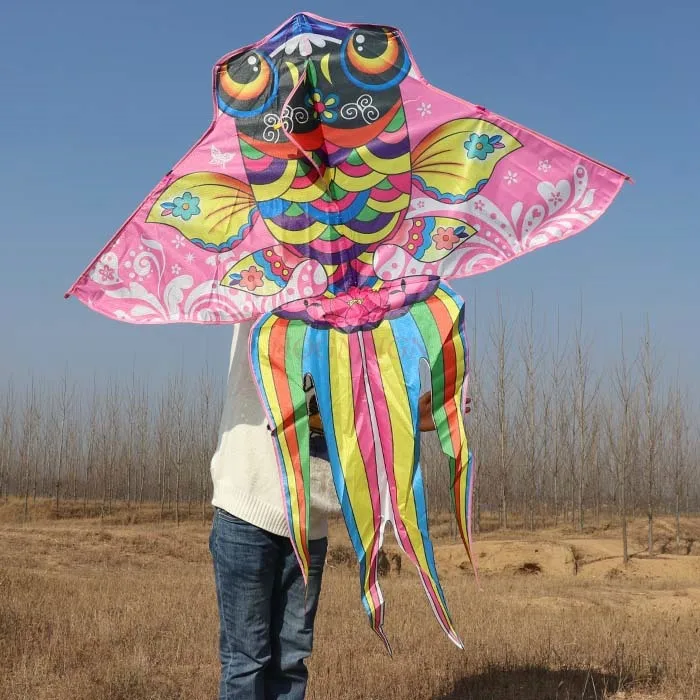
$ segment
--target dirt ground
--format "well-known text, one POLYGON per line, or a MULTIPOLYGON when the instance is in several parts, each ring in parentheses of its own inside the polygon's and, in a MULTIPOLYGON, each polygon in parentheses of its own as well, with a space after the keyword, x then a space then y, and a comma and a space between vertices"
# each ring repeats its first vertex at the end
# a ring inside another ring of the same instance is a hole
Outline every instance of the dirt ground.
MULTIPOLYGON (((490 532, 477 538, 476 555, 479 576, 477 582, 460 543, 453 541, 443 520, 433 526, 438 567, 455 623, 466 645, 463 652, 454 647, 440 631, 410 563, 405 558, 399 574, 394 563, 382 582, 387 608, 387 631, 395 652, 391 659, 369 628, 359 601, 357 573, 341 523, 333 524, 308 692, 311 699, 559 700, 578 699, 653 700, 700 699, 700 557, 694 542, 700 538, 700 519, 683 521, 682 553, 676 555, 671 521, 658 522, 654 556, 641 553, 646 534, 642 520, 630 525, 631 561, 624 567, 619 531, 612 525, 579 533, 565 527, 534 532, 490 532)), ((118 513, 104 519, 51 518, 50 507, 37 508, 25 524, 16 503, 0 507, 0 698, 44 700, 215 698, 217 679, 217 621, 205 522, 158 523, 154 512, 118 513)), ((384 548, 389 555, 399 550, 389 541, 384 548)))

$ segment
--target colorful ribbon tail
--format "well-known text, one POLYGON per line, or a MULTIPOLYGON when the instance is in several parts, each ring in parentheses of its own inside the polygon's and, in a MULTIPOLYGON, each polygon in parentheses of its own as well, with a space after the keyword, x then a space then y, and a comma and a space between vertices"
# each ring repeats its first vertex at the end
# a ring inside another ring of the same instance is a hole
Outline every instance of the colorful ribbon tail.
POLYGON ((250 359, 253 372, 263 404, 267 413, 281 477, 282 495, 286 509, 291 541, 306 584, 308 580, 310 561, 308 542, 310 522, 310 454, 309 445, 310 433, 305 392, 303 386, 302 357, 301 353, 307 328, 303 323, 291 321, 269 314, 262 317, 252 328, 250 342, 250 359))

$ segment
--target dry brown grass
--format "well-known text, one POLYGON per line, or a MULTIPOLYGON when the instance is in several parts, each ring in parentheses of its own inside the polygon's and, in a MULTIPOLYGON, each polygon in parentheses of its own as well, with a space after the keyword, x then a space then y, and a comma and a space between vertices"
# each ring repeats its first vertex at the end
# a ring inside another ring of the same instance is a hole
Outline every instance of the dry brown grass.
MULTIPOLYGON (((622 568, 615 529, 579 536, 563 529, 523 535, 490 533, 478 542, 482 591, 465 565, 462 549, 436 526, 438 564, 455 622, 465 641, 465 653, 454 648, 439 631, 413 571, 404 562, 403 573, 381 579, 387 602, 387 630, 395 651, 391 660, 369 629, 360 605, 355 568, 342 548, 348 544, 340 526, 334 526, 318 621, 309 695, 312 700, 449 700, 567 700, 700 698, 700 557, 662 554, 651 559, 638 557, 622 568)), ((0 507, 0 697, 4 700, 158 700, 215 698, 217 682, 217 617, 207 542, 208 526, 197 522, 157 524, 157 509, 146 510, 135 520, 120 510, 108 518, 88 520, 50 519, 51 507, 40 504, 29 523, 21 523, 21 509, 14 503, 0 507)), ((689 535, 700 530, 700 521, 683 523, 689 535)))

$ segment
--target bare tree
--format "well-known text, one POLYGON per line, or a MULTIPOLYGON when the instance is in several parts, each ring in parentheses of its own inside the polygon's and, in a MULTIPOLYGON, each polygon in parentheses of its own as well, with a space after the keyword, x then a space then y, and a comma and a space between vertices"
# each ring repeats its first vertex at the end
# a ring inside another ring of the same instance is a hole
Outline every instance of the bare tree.
POLYGON ((117 388, 118 384, 114 383, 108 386, 105 391, 104 400, 101 405, 102 411, 99 430, 101 447, 103 488, 102 507, 102 515, 111 513, 114 493, 114 483, 117 460, 118 448, 120 441, 121 405, 121 397, 117 388))
POLYGON ((645 472, 648 531, 648 554, 653 555, 653 527, 657 461, 657 456, 662 433, 661 413, 659 409, 656 385, 658 380, 659 368, 652 342, 649 320, 647 315, 645 334, 643 338, 640 362, 644 391, 645 421, 645 472))
POLYGON ((512 382, 512 370, 510 364, 510 348, 509 335, 510 327, 504 318, 502 302, 499 295, 498 304, 498 314, 495 325, 490 332, 493 355, 493 387, 492 412, 496 431, 497 447, 497 456, 500 496, 500 523, 503 528, 508 528, 508 511, 510 504, 511 475, 512 459, 510 433, 509 404, 512 382))
POLYGON ((670 417, 670 424, 671 444, 669 465, 674 501, 676 551, 680 554, 681 544, 681 500, 687 465, 688 447, 688 427, 685 402, 678 379, 675 385, 669 392, 668 405, 668 413, 670 417))
POLYGON ((175 469, 175 515, 176 525, 180 525, 180 513, 181 479, 186 437, 187 422, 186 417, 184 376, 181 369, 178 375, 171 378, 167 395, 170 436, 170 441, 175 469))
POLYGON ((83 496, 83 512, 87 516, 88 506, 88 502, 91 496, 91 484, 95 465, 98 461, 99 457, 98 452, 98 438, 97 427, 101 410, 101 400, 97 388, 97 379, 93 376, 91 400, 89 414, 90 415, 87 439, 87 446, 85 462, 85 478, 83 496))
POLYGON ((149 451, 149 409, 148 390, 144 385, 135 390, 134 404, 131 408, 130 415, 135 433, 135 447, 134 452, 136 465, 137 479, 135 499, 137 500, 137 511, 143 505, 149 451))
POLYGON ((57 416, 60 426, 58 431, 58 454, 56 462, 54 485, 55 511, 59 514, 59 501, 66 444, 66 440, 69 416, 74 399, 75 387, 69 384, 67 372, 63 373, 57 403, 57 416))
POLYGON ((617 425, 613 424, 612 417, 608 424, 609 444, 613 455, 616 475, 616 484, 618 492, 618 507, 622 528, 623 550, 623 561, 626 565, 629 560, 627 521, 627 503, 630 472, 637 448, 635 443, 638 438, 635 416, 635 394, 632 373, 627 362, 624 341, 624 328, 621 321, 621 355, 619 363, 615 370, 614 386, 619 410, 617 425))
POLYGON ((524 374, 524 385, 520 392, 520 418, 523 424, 523 453, 525 461, 524 478, 525 490, 525 509, 527 513, 527 521, 530 529, 535 530, 535 516, 537 505, 537 491, 538 469, 540 465, 541 445, 539 434, 537 403, 538 389, 537 385, 540 362, 540 354, 539 349, 536 345, 534 321, 534 299, 531 293, 529 316, 528 320, 523 329, 523 341, 520 348, 520 353, 524 374))
POLYGON ((11 463, 14 447, 15 429, 15 407, 16 399, 13 380, 9 380, 6 389, 0 429, 0 498, 4 497, 6 503, 9 497, 10 485, 10 473, 11 463))
POLYGON ((541 487, 539 490, 539 497, 545 510, 542 514, 542 526, 546 527, 547 523, 548 507, 549 504, 546 492, 546 485, 547 467, 550 461, 550 428, 552 421, 551 417, 552 409, 552 398, 546 386, 541 389, 542 421, 542 452, 541 487))
POLYGON ((552 356, 552 366, 551 379, 552 401, 551 427, 553 440, 552 451, 553 506, 554 512, 554 526, 558 524, 560 504, 559 498, 560 476, 563 451, 563 440, 567 431, 568 413, 564 391, 566 376, 563 369, 566 349, 561 343, 560 322, 559 312, 557 309, 555 341, 552 356))
POLYGON ((65 452, 67 464, 69 465, 70 497, 73 502, 78 502, 78 473, 82 458, 82 444, 80 406, 79 401, 76 394, 76 400, 73 405, 73 410, 68 421, 66 435, 66 447, 65 452))
POLYGON ((473 524, 475 533, 479 534, 481 525, 480 472, 480 461, 483 453, 484 439, 484 429, 485 423, 482 417, 484 413, 479 411, 481 403, 482 389, 477 340, 478 340, 477 312, 476 295, 474 297, 472 326, 473 325, 472 339, 469 354, 469 393, 472 399, 473 412, 470 417, 470 448, 472 452, 474 473, 473 514, 473 524))
POLYGON ((132 484, 135 456, 136 449, 135 442, 137 438, 137 419, 138 421, 137 409, 139 402, 139 386, 136 377, 134 368, 132 367, 131 381, 127 393, 126 420, 126 445, 124 461, 125 473, 125 485, 127 510, 130 510, 132 502, 132 484))
POLYGON ((40 418, 35 381, 32 375, 30 385, 27 391, 23 411, 22 431, 21 433, 19 454, 23 477, 24 510, 23 512, 25 521, 29 518, 30 473, 36 463, 35 445, 38 435, 40 418))
POLYGON ((169 419, 170 408, 167 392, 164 390, 160 393, 158 413, 156 421, 156 444, 158 452, 157 456, 158 470, 158 485, 160 504, 160 518, 162 519, 165 513, 166 497, 169 488, 169 474, 170 452, 170 417, 169 419))
POLYGON ((593 491, 593 498, 594 520, 596 527, 600 526, 602 491, 601 447, 601 403, 598 399, 593 406, 591 417, 591 431, 590 448, 589 452, 590 456, 589 462, 591 466, 591 472, 594 484, 593 491))
POLYGON ((584 491, 591 438, 591 426, 590 417, 599 386, 590 380, 590 343, 585 343, 583 339, 583 312, 581 303, 581 308, 578 325, 575 334, 575 375, 574 394, 575 420, 573 424, 576 428, 575 432, 578 439, 577 490, 578 529, 583 531, 584 523, 584 491))

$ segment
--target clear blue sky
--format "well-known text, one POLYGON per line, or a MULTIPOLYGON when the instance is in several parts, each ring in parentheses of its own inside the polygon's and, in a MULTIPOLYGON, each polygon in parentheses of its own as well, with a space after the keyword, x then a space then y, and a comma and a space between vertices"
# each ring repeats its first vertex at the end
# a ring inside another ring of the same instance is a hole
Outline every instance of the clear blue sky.
POLYGON ((583 297, 586 329, 602 362, 617 350, 620 314, 631 337, 641 334, 646 312, 668 368, 679 366, 690 387, 700 388, 700 315, 698 311, 700 240, 698 235, 699 145, 694 132, 700 112, 698 83, 700 10, 695 2, 665 4, 646 0, 590 0, 583 2, 496 0, 486 3, 452 0, 422 4, 412 0, 310 0, 301 6, 282 1, 201 3, 124 0, 118 3, 81 0, 16 0, 4 4, 0 26, 0 217, 3 246, 0 256, 0 381, 12 373, 20 379, 32 372, 54 377, 67 367, 79 378, 100 370, 117 377, 133 368, 157 380, 182 364, 195 372, 206 363, 223 372, 230 334, 227 328, 130 326, 100 317, 75 300, 63 301, 63 292, 163 174, 199 136, 211 120, 211 67, 221 55, 261 37, 296 11, 307 10, 338 20, 390 23, 402 27, 422 70, 430 82, 577 148, 634 176, 637 185, 627 186, 604 218, 585 233, 482 276, 457 283, 458 292, 477 299, 481 329, 493 313, 498 291, 511 314, 523 313, 533 292, 538 313, 552 318, 558 305, 567 330, 583 297))

